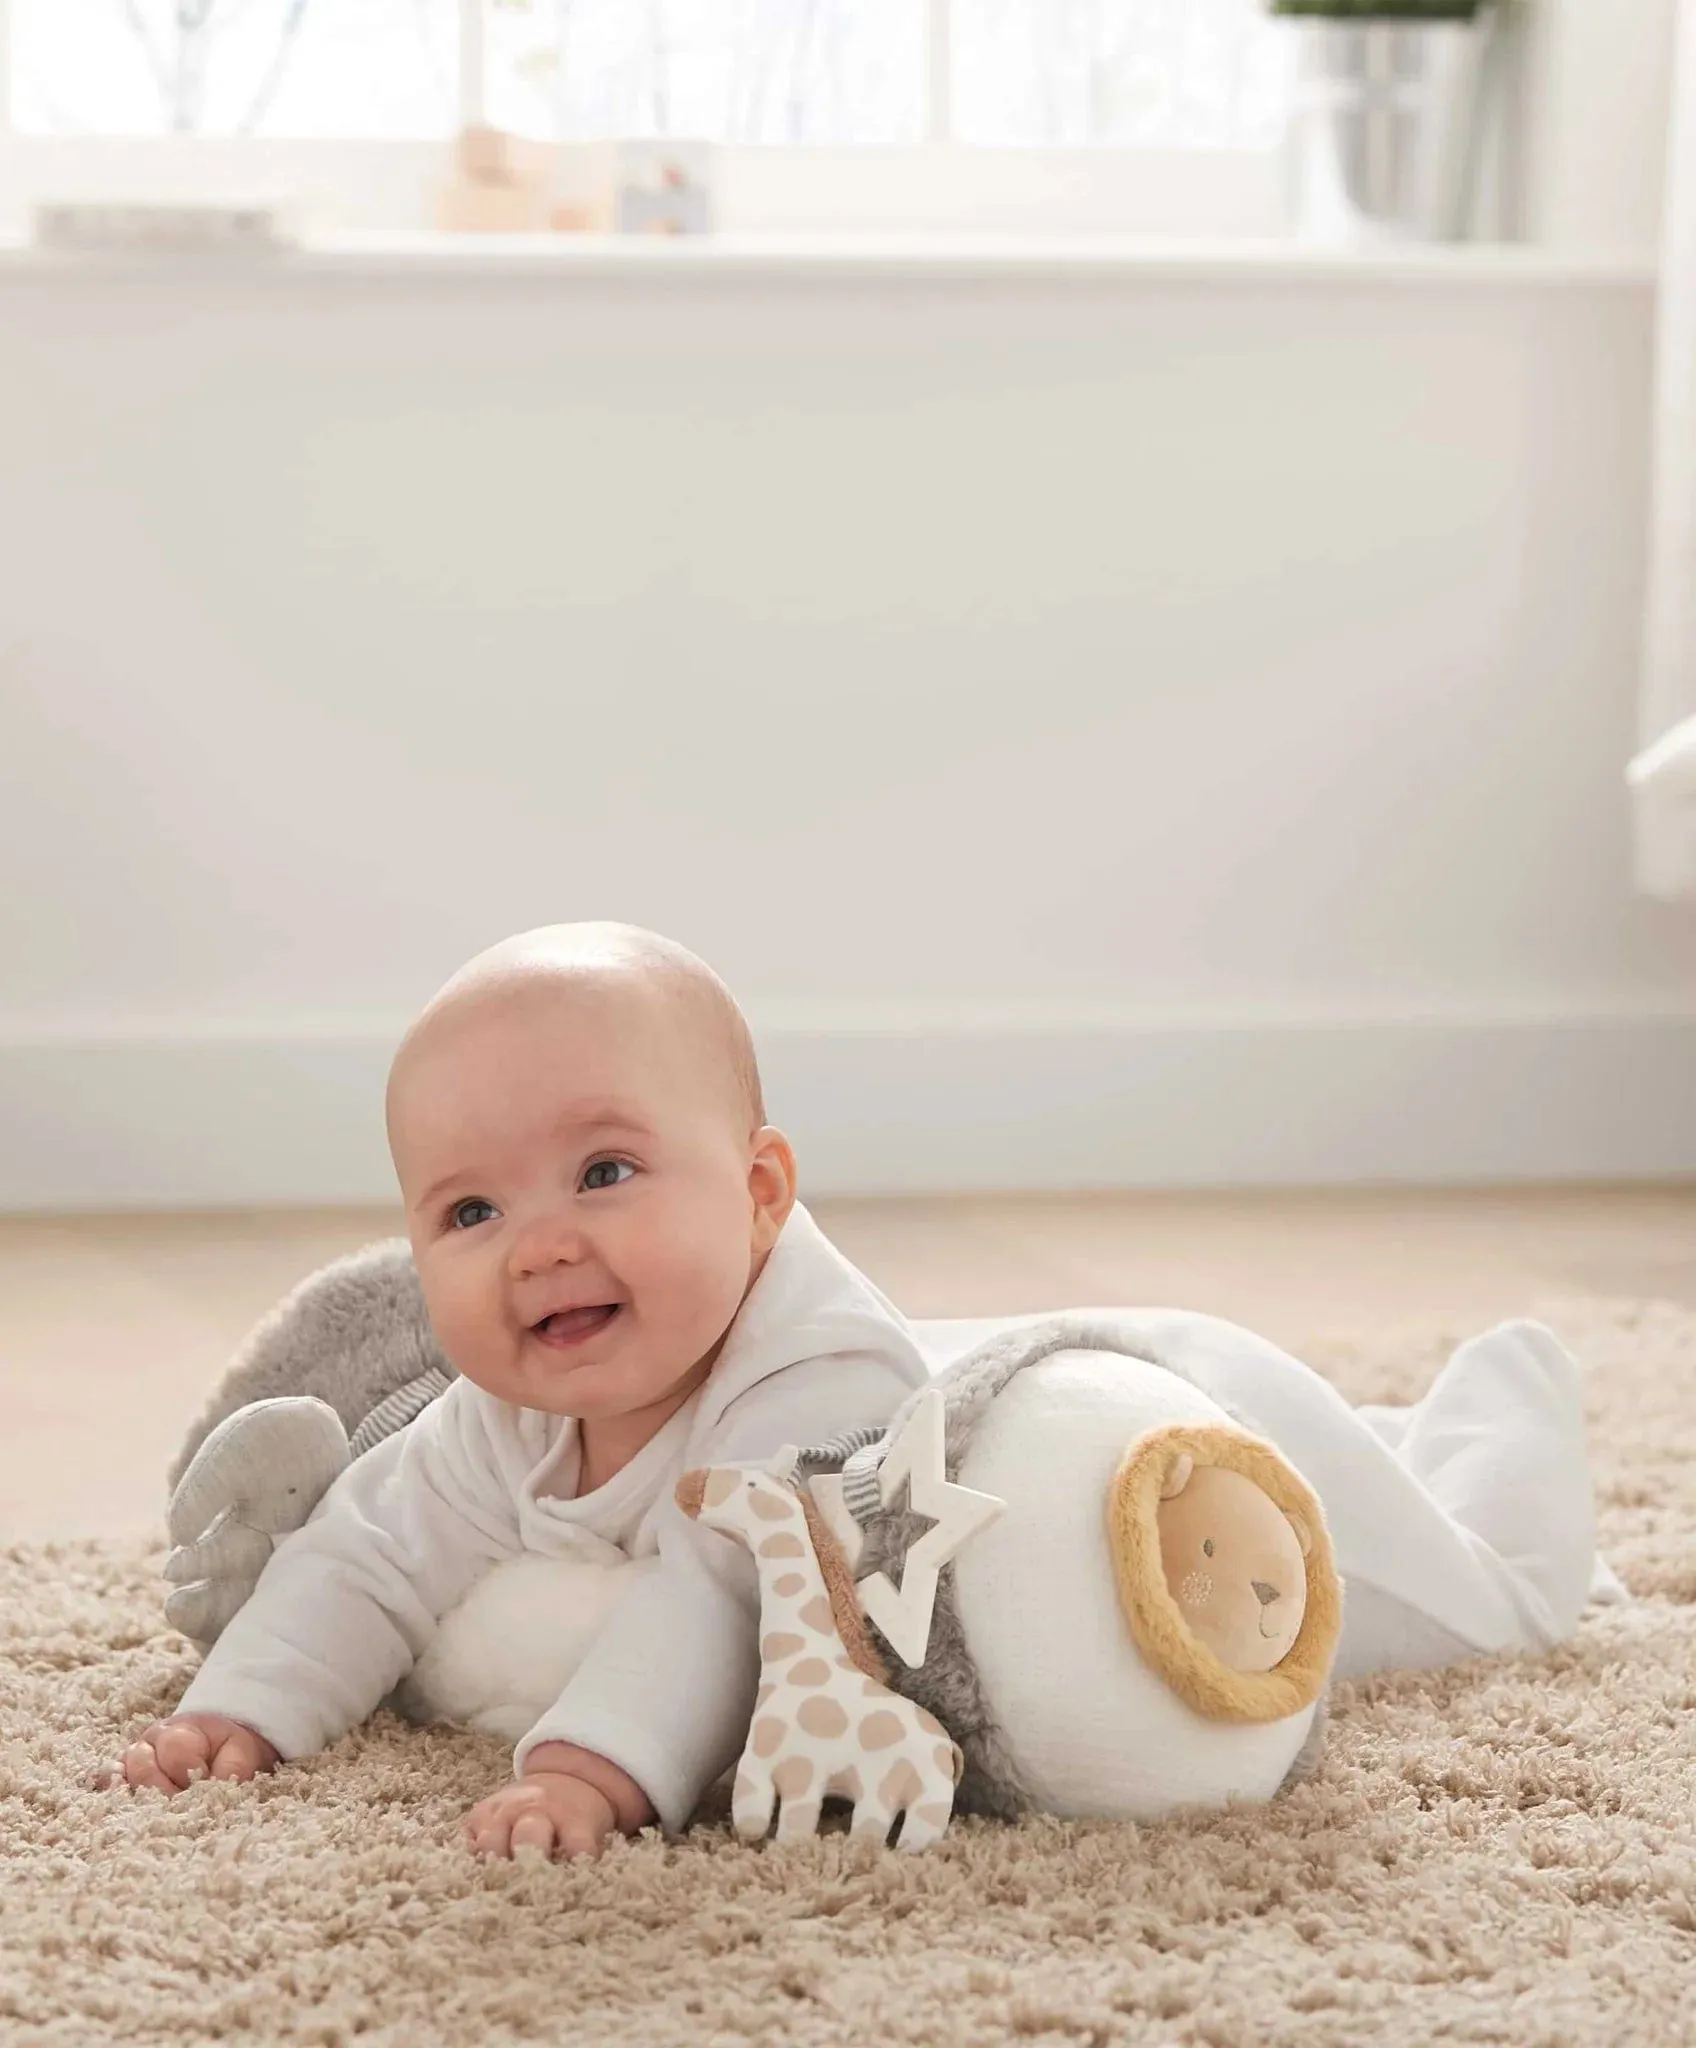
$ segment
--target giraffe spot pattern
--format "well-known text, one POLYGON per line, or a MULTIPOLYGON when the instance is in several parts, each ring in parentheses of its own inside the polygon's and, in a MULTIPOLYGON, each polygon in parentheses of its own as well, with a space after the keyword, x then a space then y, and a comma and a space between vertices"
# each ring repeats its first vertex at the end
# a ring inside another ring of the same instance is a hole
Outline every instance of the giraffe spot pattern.
POLYGON ((757 1690, 754 1708, 756 1713, 773 1694, 776 1688, 773 1682, 768 1681, 761 1684, 757 1690))
POLYGON ((951 1818, 952 1806, 938 1802, 924 1802, 911 1809, 913 1816, 919 1821, 933 1826, 940 1830, 946 1828, 951 1818))
POLYGON ((772 1632, 763 1638, 761 1644, 762 1657, 769 1662, 796 1655, 806 1648, 805 1640, 797 1634, 782 1632, 772 1632))
POLYGON ((847 1731, 848 1717, 843 1707, 833 1699, 823 1695, 815 1695, 801 1701, 796 1717, 799 1727, 806 1733, 815 1737, 829 1739, 838 1738, 847 1731))
POLYGON ((797 1511, 796 1505, 791 1497, 755 1491, 750 1495, 748 1505, 755 1516, 765 1521, 784 1521, 793 1519, 797 1511))
POLYGON ((821 1634, 830 1635, 834 1633, 834 1620, 827 1596, 819 1595, 810 1600, 800 1611, 798 1618, 803 1625, 821 1634))
POLYGON ((757 1721, 753 1727, 751 1745, 754 1754, 761 1759, 768 1758, 774 1754, 782 1742, 784 1730, 782 1721, 770 1716, 757 1721))
POLYGON ((896 1761, 879 1785, 879 1796, 892 1809, 909 1807, 919 1800, 925 1788, 918 1772, 909 1760, 902 1758, 896 1761))
POLYGON ((904 1731, 901 1721, 895 1713, 886 1710, 871 1713, 860 1723, 859 1738, 862 1747, 873 1751, 889 1747, 900 1740, 904 1731))
POLYGON ((768 1558, 799 1558, 805 1555, 805 1547, 799 1538, 792 1533, 780 1531, 764 1538, 758 1546, 758 1556, 768 1558))
POLYGON ((821 1658, 809 1657, 795 1664, 786 1674, 787 1682, 792 1685, 806 1687, 818 1687, 828 1683, 830 1672, 828 1664, 821 1658))
POLYGON ((830 1794, 856 1802, 863 1796, 863 1782, 856 1766, 850 1765, 835 1770, 828 1783, 827 1790, 830 1794))
POLYGON ((961 1755, 951 1742, 944 1741, 937 1749, 935 1753, 937 1765, 951 1781, 957 1783, 961 1774, 961 1755))
POLYGON ((813 1779, 814 1767, 808 1758, 792 1755, 784 1759, 774 1770, 772 1781, 779 1796, 786 1799, 799 1797, 806 1793, 813 1779))
POLYGON ((796 1572, 790 1572, 782 1575, 775 1579, 772 1586, 772 1591, 783 1598, 793 1597, 804 1590, 807 1582, 803 1574, 796 1572))
POLYGON ((917 1712, 918 1724, 925 1733, 939 1738, 944 1736, 945 1732, 937 1719, 926 1710, 919 1708, 917 1712))

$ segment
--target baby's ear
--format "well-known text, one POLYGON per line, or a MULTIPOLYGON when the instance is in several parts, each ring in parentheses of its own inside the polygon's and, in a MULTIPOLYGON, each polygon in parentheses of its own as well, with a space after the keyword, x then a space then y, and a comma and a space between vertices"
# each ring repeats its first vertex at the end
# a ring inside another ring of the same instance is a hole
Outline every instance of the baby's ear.
POLYGON ((1285 1507, 1282 1512, 1292 1528, 1304 1557, 1311 1555, 1313 1542, 1313 1534, 1305 1517, 1299 1512, 1285 1507))
POLYGON ((1173 1461, 1161 1483, 1160 1496, 1162 1500, 1170 1500, 1181 1494, 1188 1485, 1193 1474, 1194 1462, 1191 1454, 1180 1452, 1173 1461))

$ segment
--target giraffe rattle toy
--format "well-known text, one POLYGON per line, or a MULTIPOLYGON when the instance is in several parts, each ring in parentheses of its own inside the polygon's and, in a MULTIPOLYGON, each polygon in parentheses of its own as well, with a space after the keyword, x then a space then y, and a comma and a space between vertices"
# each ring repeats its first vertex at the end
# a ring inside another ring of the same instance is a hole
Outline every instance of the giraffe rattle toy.
POLYGON ((786 1452, 770 1465, 728 1465, 687 1473, 677 1485, 682 1512, 742 1541, 753 1555, 760 1586, 762 1670, 750 1735, 735 1777, 732 1812, 736 1832, 745 1840, 764 1840, 776 1806, 779 1842, 813 1835, 827 1796, 852 1802, 851 1832, 884 1841, 899 1815, 898 1848, 911 1851, 934 1842, 948 1826, 962 1755, 934 1715, 890 1689, 862 1618, 841 1552, 805 1493, 790 1480, 795 1454, 786 1452))

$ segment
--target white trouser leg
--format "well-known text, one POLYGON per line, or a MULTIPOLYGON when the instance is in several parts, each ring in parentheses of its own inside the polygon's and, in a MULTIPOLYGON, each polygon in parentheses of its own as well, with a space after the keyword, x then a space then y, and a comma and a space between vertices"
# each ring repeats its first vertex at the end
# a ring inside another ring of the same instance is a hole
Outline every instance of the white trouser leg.
MULTIPOLYGON (((1595 1580, 1594 1514, 1577 1365, 1549 1330, 1529 1321, 1507 1322, 1459 1347, 1422 1401, 1410 1407, 1353 1409, 1321 1375, 1255 1333, 1219 1318, 1184 1311, 1092 1309, 1075 1312, 1122 1331, 1130 1347, 1143 1346, 1276 1445, 1316 1490, 1324 1507, 1346 1596, 1337 1674, 1349 1678, 1388 1668, 1432 1668, 1489 1652, 1546 1649, 1569 1635, 1595 1580)), ((917 1326, 934 1371, 985 1338, 1038 1317, 917 1326)))

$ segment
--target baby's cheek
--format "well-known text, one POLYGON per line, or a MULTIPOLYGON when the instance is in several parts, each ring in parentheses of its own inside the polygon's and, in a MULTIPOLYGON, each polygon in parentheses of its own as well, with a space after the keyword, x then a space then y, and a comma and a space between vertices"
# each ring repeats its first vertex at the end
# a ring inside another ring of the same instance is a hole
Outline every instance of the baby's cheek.
POLYGON ((493 1345, 504 1340, 495 1311, 483 1303, 480 1296, 462 1284, 446 1284, 436 1275, 424 1284, 425 1302, 433 1332, 444 1353, 459 1372, 480 1384, 490 1364, 493 1345))
POLYGON ((746 1240, 722 1228, 691 1230, 685 1227, 666 1232, 644 1247, 639 1262, 639 1302, 645 1318, 655 1325, 665 1324, 703 1349, 716 1341, 734 1318, 747 1287, 750 1251, 746 1240))

